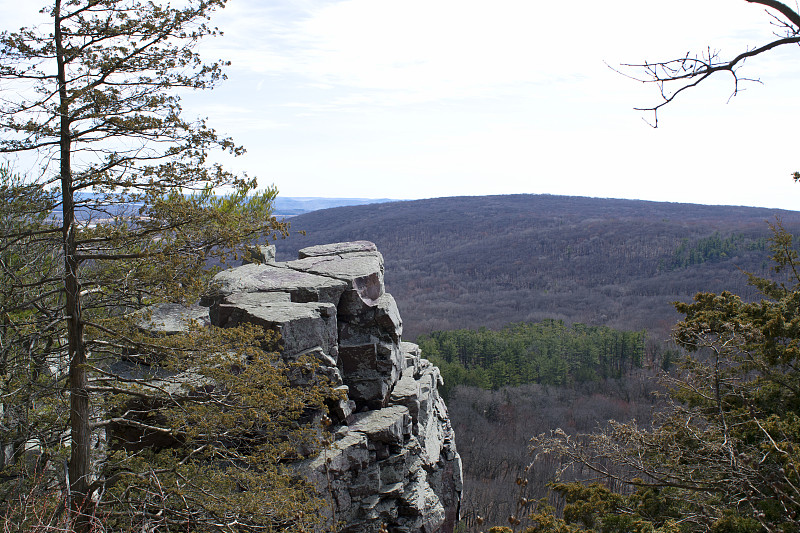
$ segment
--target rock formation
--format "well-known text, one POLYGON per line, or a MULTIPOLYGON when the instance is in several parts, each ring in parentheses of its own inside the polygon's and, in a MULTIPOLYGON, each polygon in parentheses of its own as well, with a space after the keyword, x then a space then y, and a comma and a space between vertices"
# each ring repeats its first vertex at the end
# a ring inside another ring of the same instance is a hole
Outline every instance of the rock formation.
POLYGON ((384 291, 384 260, 373 243, 362 241, 309 247, 300 251, 299 260, 280 263, 274 261, 274 252, 264 247, 251 256, 266 262, 253 262, 217 274, 212 290, 204 299, 213 326, 230 327, 243 323, 256 323, 279 332, 283 358, 290 360, 312 354, 320 363, 320 371, 348 395, 333 408, 332 444, 319 456, 306 460, 301 469, 330 500, 331 521, 339 523, 342 532, 378 532, 382 525, 391 532, 452 533, 457 520, 462 484, 461 464, 444 401, 438 396, 439 370, 422 357, 416 345, 402 341, 402 321, 393 297, 384 291))

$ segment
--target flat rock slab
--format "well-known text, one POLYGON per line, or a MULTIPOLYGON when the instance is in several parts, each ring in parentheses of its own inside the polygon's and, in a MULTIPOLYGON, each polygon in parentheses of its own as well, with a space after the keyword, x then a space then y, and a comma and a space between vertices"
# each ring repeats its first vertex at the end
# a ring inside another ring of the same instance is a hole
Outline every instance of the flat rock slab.
POLYGON ((392 401, 398 403, 406 401, 418 401, 420 393, 420 383, 415 379, 413 367, 410 367, 403 371, 401 379, 398 381, 393 390, 391 396, 392 401))
POLYGON ((188 306, 171 303, 164 303, 151 306, 137 313, 137 325, 144 330, 165 334, 176 334, 188 331, 189 323, 194 321, 203 326, 210 325, 209 313, 207 308, 198 305, 188 306))
POLYGON ((349 426, 351 432, 359 432, 365 434, 369 441, 390 444, 402 444, 405 439, 406 430, 410 425, 410 418, 408 410, 405 406, 398 405, 376 410, 353 414, 354 419, 349 426))
POLYGON ((374 303, 384 292, 384 268, 383 257, 378 251, 373 252, 358 252, 339 255, 314 256, 285 263, 289 269, 315 274, 344 281, 348 284, 347 288, 357 291, 360 297, 366 302, 374 303))
POLYGON ((421 351, 418 345, 414 343, 404 341, 400 341, 400 349, 406 362, 406 367, 412 367, 416 370, 420 365, 421 351))
POLYGON ((354 433, 350 432, 341 439, 335 441, 329 448, 321 452, 319 456, 309 462, 308 467, 312 470, 323 472, 327 469, 332 472, 360 471, 370 464, 370 454, 367 445, 367 437, 362 433, 354 433))
POLYGON ((377 248, 375 244, 369 241, 354 241, 350 242, 344 242, 313 246, 301 249, 298 256, 300 260, 307 257, 313 257, 335 255, 357 252, 376 252, 377 248))
POLYGON ((284 268, 279 262, 275 264, 249 264, 221 272, 214 277, 210 293, 204 297, 202 303, 206 305, 212 305, 235 293, 264 292, 281 292, 290 293, 292 301, 301 303, 306 302, 314 302, 337 303, 342 293, 349 286, 346 281, 336 279, 329 276, 320 276, 295 269, 284 268))
POLYGON ((219 325, 223 327, 235 327, 243 323, 259 325, 279 333, 284 357, 292 357, 299 353, 319 347, 327 354, 336 359, 338 355, 336 315, 336 307, 330 303, 311 302, 303 303, 286 302, 278 303, 272 302, 267 295, 258 293, 243 293, 229 296, 218 308, 219 325))
POLYGON ((391 393, 390 400, 392 404, 401 405, 406 406, 412 419, 414 435, 419 436, 419 428, 418 424, 419 420, 420 400, 420 384, 415 377, 415 367, 408 367, 403 371, 402 376, 395 385, 391 393))

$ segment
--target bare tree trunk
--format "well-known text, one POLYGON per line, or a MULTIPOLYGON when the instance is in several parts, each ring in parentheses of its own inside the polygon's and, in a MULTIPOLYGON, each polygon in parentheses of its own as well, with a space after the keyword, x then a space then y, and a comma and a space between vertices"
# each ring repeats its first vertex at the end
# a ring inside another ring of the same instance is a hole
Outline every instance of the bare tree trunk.
POLYGON ((60 172, 62 195, 64 266, 65 311, 67 322, 69 366, 71 450, 68 472, 69 476, 70 512, 75 533, 89 533, 90 497, 88 493, 89 457, 89 407, 86 348, 84 343, 78 270, 74 194, 71 169, 71 155, 70 108, 67 91, 65 51, 63 47, 61 0, 55 0, 55 34, 60 104, 60 172))

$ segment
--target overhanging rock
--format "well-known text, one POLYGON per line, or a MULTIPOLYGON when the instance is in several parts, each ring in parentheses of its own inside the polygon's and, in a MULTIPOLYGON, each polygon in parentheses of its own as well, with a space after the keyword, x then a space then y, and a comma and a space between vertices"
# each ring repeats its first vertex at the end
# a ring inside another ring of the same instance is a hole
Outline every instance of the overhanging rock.
POLYGON ((438 395, 437 385, 441 380, 438 369, 422 358, 418 346, 402 341, 402 322, 395 300, 385 291, 383 257, 372 242, 361 241, 310 247, 300 251, 298 260, 283 263, 249 264, 219 273, 202 303, 208 307, 212 325, 230 327, 243 323, 254 323, 280 332, 282 355, 288 359, 312 353, 320 364, 320 372, 348 392, 348 398, 333 409, 332 445, 318 457, 307 460, 301 468, 329 499, 330 520, 342 524, 341 532, 377 533, 383 525, 390 531, 413 533, 452 533, 457 522, 462 484, 461 464, 444 401, 438 395))

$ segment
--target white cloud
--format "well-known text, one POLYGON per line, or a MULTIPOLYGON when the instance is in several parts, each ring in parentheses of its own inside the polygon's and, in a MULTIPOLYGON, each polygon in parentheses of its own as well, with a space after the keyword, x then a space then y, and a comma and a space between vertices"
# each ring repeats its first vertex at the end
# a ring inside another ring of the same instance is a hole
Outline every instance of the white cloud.
POLYGON ((551 2, 545 3, 523 0, 346 0, 335 2, 312 2, 263 7, 251 0, 225 16, 225 23, 236 28, 225 38, 236 67, 262 73, 300 75, 317 84, 384 91, 387 98, 412 93, 427 99, 483 96, 529 84, 556 83, 566 77, 596 72, 604 60, 610 63, 672 57, 713 42, 717 47, 739 49, 745 40, 756 39, 755 32, 736 32, 739 21, 753 19, 753 9, 744 2, 677 0, 667 4, 634 0, 551 2))
POLYGON ((771 39, 771 25, 762 8, 741 0, 673 0, 669 2, 630 0, 547 2, 520 0, 233 0, 213 21, 225 31, 225 37, 203 43, 205 57, 231 59, 230 80, 211 93, 187 96, 187 112, 210 117, 212 126, 244 143, 250 152, 230 165, 277 184, 283 195, 406 198, 462 194, 537 192, 709 203, 800 206, 789 173, 799 167, 792 117, 800 113, 800 71, 797 67, 797 47, 750 60, 742 73, 763 79, 765 85, 752 84, 728 105, 732 84, 725 77, 685 94, 661 114, 659 130, 651 130, 631 108, 659 101, 654 87, 638 84, 615 73, 605 66, 668 59, 712 45, 726 57, 771 39))

